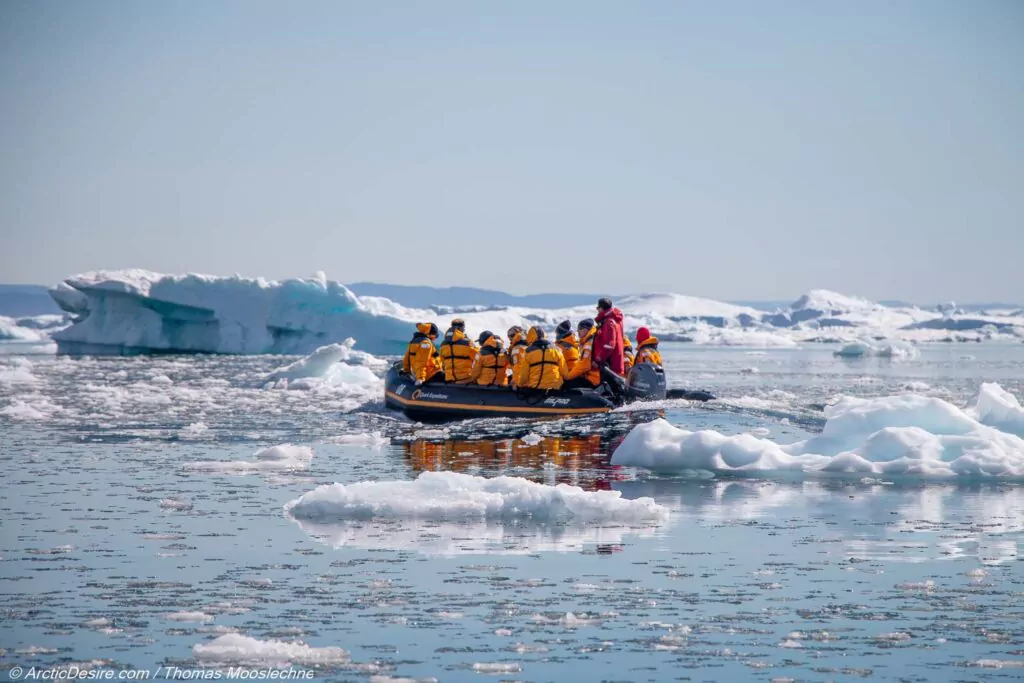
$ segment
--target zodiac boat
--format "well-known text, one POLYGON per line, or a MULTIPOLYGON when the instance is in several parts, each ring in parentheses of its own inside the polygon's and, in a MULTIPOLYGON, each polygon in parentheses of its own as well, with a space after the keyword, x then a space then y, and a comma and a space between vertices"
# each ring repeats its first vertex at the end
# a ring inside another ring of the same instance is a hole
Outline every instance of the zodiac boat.
POLYGON ((401 363, 396 363, 387 371, 385 387, 385 403, 387 407, 402 411, 410 418, 426 422, 438 422, 476 417, 529 417, 585 415, 609 412, 618 405, 639 400, 658 400, 668 397, 704 401, 714 397, 706 392, 667 391, 663 368, 646 364, 637 365, 626 380, 607 371, 605 385, 598 389, 575 389, 552 391, 515 390, 505 387, 436 383, 416 386, 412 377, 401 372, 401 363), (614 391, 607 386, 613 382, 618 383, 614 391))

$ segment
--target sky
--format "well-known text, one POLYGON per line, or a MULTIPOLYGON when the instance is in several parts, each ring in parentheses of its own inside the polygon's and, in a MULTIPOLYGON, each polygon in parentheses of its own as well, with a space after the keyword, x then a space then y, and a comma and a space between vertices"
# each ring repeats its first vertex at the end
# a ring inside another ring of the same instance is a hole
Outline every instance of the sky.
POLYGON ((299 278, 323 270, 331 280, 488 287, 514 293, 671 291, 720 299, 789 299, 816 287, 878 299, 985 301, 1024 296, 1024 4, 1017 0, 862 2, 395 2, 391 3, 219 1, 138 2, 6 0, 0 9, 0 282, 49 284, 80 271, 136 267, 160 271, 299 278))

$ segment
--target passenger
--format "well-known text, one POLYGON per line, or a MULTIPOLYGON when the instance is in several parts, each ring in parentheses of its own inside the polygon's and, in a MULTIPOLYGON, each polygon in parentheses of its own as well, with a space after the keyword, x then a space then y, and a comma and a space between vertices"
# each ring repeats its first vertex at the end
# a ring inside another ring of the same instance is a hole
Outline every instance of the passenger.
POLYGON ((645 327, 640 327, 637 333, 637 342, 638 344, 635 362, 638 365, 642 363, 649 363, 660 366, 662 365, 662 359, 658 347, 658 339, 650 334, 649 330, 645 327))
POLYGON ((489 331, 485 331, 477 338, 481 349, 473 365, 469 382, 484 386, 508 386, 508 356, 504 353, 502 340, 489 331))
POLYGON ((517 326, 513 326, 508 330, 507 334, 509 342, 509 347, 507 351, 508 361, 508 368, 511 381, 514 387, 517 374, 516 369, 525 354, 528 344, 526 341, 526 335, 521 327, 517 326))
POLYGON ((624 369, 626 376, 634 365, 634 349, 628 336, 624 334, 623 337, 623 347, 624 369))
POLYGON ((461 318, 453 319, 451 326, 447 331, 441 346, 441 359, 446 382, 460 384, 469 383, 473 364, 478 354, 478 350, 475 344, 465 335, 465 323, 461 318))
POLYGON ((570 373, 580 358, 578 343, 569 320, 565 320, 556 327, 556 344, 562 353, 570 373))
POLYGON ((403 372, 409 374, 414 378, 417 385, 429 382, 444 382, 444 374, 441 368, 440 359, 434 344, 439 332, 438 327, 433 323, 421 323, 416 326, 416 331, 408 345, 402 361, 403 372))
POLYGON ((562 388, 595 388, 601 384, 601 378, 599 369, 592 362, 593 346, 596 330, 595 322, 591 319, 583 319, 577 326, 579 340, 580 358, 567 376, 567 380, 562 388))
POLYGON ((544 331, 535 326, 530 328, 527 338, 529 345, 521 362, 517 365, 516 384, 518 389, 556 390, 563 386, 563 380, 569 373, 564 357, 558 347, 545 339, 544 331))
POLYGON ((611 300, 603 296, 597 303, 597 315, 595 319, 598 329, 594 342, 592 360, 593 364, 599 369, 604 365, 620 376, 624 375, 623 313, 617 308, 613 307, 611 300))

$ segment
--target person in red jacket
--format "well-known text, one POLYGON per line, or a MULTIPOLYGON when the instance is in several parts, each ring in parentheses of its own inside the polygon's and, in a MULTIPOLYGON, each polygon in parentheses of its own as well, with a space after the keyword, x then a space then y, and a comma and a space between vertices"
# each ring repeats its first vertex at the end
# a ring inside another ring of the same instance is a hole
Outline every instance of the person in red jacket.
POLYGON ((623 323, 623 313, 617 308, 613 307, 611 300, 607 298, 600 298, 596 307, 598 311, 595 321, 598 327, 593 346, 593 362, 596 367, 606 366, 620 376, 625 375, 624 360, 623 323))

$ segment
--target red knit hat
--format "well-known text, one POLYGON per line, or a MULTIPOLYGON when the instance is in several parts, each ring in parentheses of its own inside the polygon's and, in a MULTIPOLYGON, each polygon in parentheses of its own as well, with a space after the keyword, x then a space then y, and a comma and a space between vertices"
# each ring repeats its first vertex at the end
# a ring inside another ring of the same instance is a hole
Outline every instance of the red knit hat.
POLYGON ((638 344, 642 343, 648 339, 649 339, 651 335, 649 329, 645 327, 640 327, 637 332, 636 338, 638 344))

